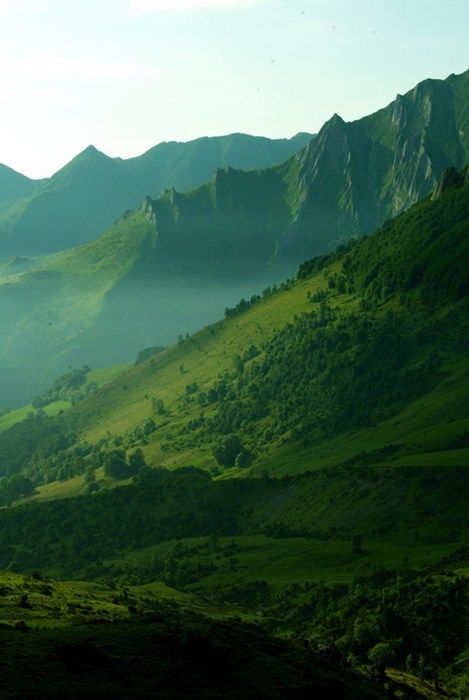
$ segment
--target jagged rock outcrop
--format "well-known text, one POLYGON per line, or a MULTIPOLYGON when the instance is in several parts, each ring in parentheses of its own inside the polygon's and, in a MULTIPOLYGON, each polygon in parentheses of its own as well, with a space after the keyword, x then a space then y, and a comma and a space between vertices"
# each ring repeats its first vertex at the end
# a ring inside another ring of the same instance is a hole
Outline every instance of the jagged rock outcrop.
MULTIPOLYGON (((216 262, 219 252, 236 257, 242 250, 249 262, 254 259, 265 265, 278 265, 288 274, 305 259, 330 251, 340 243, 370 232, 434 190, 441 175, 448 167, 462 168, 469 159, 469 142, 466 137, 466 115, 469 111, 469 71, 459 76, 451 76, 446 80, 425 80, 405 95, 399 95, 390 105, 367 117, 353 122, 345 122, 337 113, 324 125, 316 137, 298 154, 282 165, 256 174, 241 172, 232 168, 218 169, 212 181, 190 194, 166 194, 155 203, 156 210, 164 212, 158 219, 161 246, 165 240, 179 241, 184 250, 202 246, 216 262)), ((195 268, 198 264, 196 252, 192 259, 195 268)), ((218 266, 226 264, 219 255, 218 266)))
POLYGON ((449 189, 453 187, 461 187, 464 185, 469 183, 469 165, 461 171, 459 171, 453 167, 446 169, 440 178, 432 194, 432 199, 436 199, 440 197, 449 189))

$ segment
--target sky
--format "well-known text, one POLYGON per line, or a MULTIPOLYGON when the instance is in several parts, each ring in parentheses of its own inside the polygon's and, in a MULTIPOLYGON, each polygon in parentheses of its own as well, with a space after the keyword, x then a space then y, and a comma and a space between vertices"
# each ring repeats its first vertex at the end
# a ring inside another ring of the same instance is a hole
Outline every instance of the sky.
POLYGON ((0 161, 34 178, 50 176, 90 143, 112 156, 131 157, 164 140, 186 141, 200 136, 244 132, 278 138, 291 136, 300 131, 318 132, 322 124, 336 112, 349 121, 377 110, 427 77, 441 78, 469 69, 469 2, 457 0, 266 0, 0 0, 0 161))

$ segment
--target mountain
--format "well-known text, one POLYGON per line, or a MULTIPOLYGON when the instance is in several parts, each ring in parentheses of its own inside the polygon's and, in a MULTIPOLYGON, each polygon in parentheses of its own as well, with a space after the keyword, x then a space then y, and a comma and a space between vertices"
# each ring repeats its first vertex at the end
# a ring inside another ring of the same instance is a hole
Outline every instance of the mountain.
MULTIPOLYGON (((464 463, 467 458, 467 408, 465 404, 468 275, 467 268, 469 232, 469 170, 446 172, 433 193, 371 235, 330 255, 314 258, 301 266, 297 277, 226 310, 225 319, 149 356, 72 408, 63 418, 68 431, 92 443, 115 439, 134 444, 146 421, 153 417, 160 426, 142 446, 149 462, 168 467, 189 463, 215 468, 218 462, 210 447, 228 435, 237 434, 250 456, 249 470, 258 474, 267 466, 276 473, 298 473, 308 465, 325 467, 352 459, 409 464, 464 463), (165 407, 154 412, 159 399, 165 407)), ((10 440, 16 461, 20 436, 7 430, 0 437, 7 472, 19 468, 9 469, 6 445, 10 440)), ((100 276, 103 286, 115 268, 111 260, 100 276)), ((151 225, 149 221, 147 246, 151 245, 151 225)), ((131 216, 120 225, 131 226, 131 216)), ((52 268, 43 278, 47 285, 52 268)), ((86 296, 80 303, 88 308, 86 296)))
POLYGON ((303 259, 332 250, 341 242, 369 233, 386 220, 395 216, 432 191, 446 167, 462 168, 469 160, 468 123, 469 88, 469 70, 458 76, 453 75, 445 80, 425 80, 383 109, 367 117, 348 123, 336 114, 322 128, 315 139, 283 165, 256 173, 243 173, 230 168, 217 172, 213 180, 199 190, 183 195, 174 192, 163 196, 154 203, 160 237, 194 242, 214 238, 236 249, 245 244, 254 258, 259 257, 266 262, 277 261, 288 275, 303 259))
POLYGON ((131 373, 109 385, 91 400, 79 404, 69 416, 73 426, 94 441, 109 434, 122 435, 123 429, 133 431, 151 415, 150 397, 160 397, 174 415, 175 424, 197 421, 201 410, 209 412, 210 420, 187 433, 181 428, 175 446, 162 449, 174 419, 165 419, 166 429, 157 432, 146 450, 155 463, 173 465, 187 439, 192 462, 216 464, 206 449, 206 435, 245 433, 249 451, 257 456, 251 469, 262 469, 264 462, 281 464, 285 439, 290 446, 284 470, 301 470, 306 460, 325 465, 342 453, 383 450, 382 459, 403 462, 417 451, 422 454, 444 451, 461 438, 461 451, 450 452, 455 459, 467 459, 464 426, 468 416, 464 407, 465 364, 464 341, 467 331, 469 208, 469 169, 459 176, 444 174, 434 192, 372 235, 327 257, 316 258, 301 266, 298 278, 226 311, 226 319, 135 367, 131 373), (194 384, 202 394, 222 397, 220 404, 191 400, 184 387, 194 384), (297 464, 291 445, 301 435, 297 464), (429 427, 433 420, 449 422, 444 428, 429 427), (199 455, 197 448, 199 429, 204 447, 199 455), (350 430, 360 436, 355 444, 349 434, 350 430), (433 414, 433 402, 439 402, 439 413, 433 414), (344 433, 345 446, 337 436, 344 433), (390 445, 390 424, 394 436, 390 445), (316 408, 309 416, 309 405, 316 408))
POLYGON ((180 263, 168 264, 158 256, 158 237, 153 215, 145 204, 140 209, 126 214, 105 234, 93 242, 35 262, 17 257, 4 267, 4 274, 0 279, 0 364, 2 368, 0 387, 3 405, 12 405, 28 401, 71 365, 91 364, 95 367, 124 362, 134 357, 144 347, 172 342, 181 333, 192 332, 223 314, 226 304, 234 304, 244 294, 257 292, 259 285, 272 283, 275 273, 257 267, 240 275, 226 262, 224 276, 215 266, 209 275, 208 268, 214 262, 207 253, 207 266, 200 254, 200 273, 198 277, 187 272, 180 257, 180 263))
POLYGON ((92 240, 126 210, 137 206, 145 195, 157 196, 166 188, 172 186, 185 190, 198 186, 211 177, 217 167, 231 165, 244 169, 268 167, 284 161, 308 143, 312 136, 308 134, 299 134, 291 139, 274 140, 241 134, 234 134, 226 136, 199 139, 186 143, 171 142, 159 144, 140 156, 128 159, 111 158, 91 145, 49 179, 35 183, 25 178, 13 190, 0 170, 0 198, 4 200, 21 197, 21 201, 5 202, 0 213, 0 256, 41 254, 58 251, 92 240))
MULTIPOLYGON (((98 240, 38 261, 20 256, 4 264, 0 285, 0 333, 3 341, 0 353, 2 404, 10 406, 27 403, 71 365, 100 366, 126 362, 144 347, 172 343, 179 334, 191 333, 218 318, 226 307, 294 274, 299 264, 313 255, 330 252, 339 244, 359 237, 432 191, 446 165, 458 166, 467 160, 466 120, 469 101, 469 72, 440 81, 428 79, 378 113, 348 124, 335 115, 306 148, 279 166, 248 171, 220 167, 206 184, 182 194, 172 186, 155 199, 147 196, 139 208, 128 212, 98 240)), ((90 148, 57 178, 64 183, 83 181, 94 191, 86 209, 76 200, 77 211, 91 222, 103 201, 110 202, 118 185, 110 187, 106 200, 104 186, 119 179, 130 162, 110 159, 90 148), (87 174, 90 160, 101 173, 101 190, 87 174)), ((186 149, 214 150, 213 141, 205 140, 186 149)), ((229 148, 223 138, 215 141, 216 149, 229 148)))
MULTIPOLYGON (((0 567, 30 573, 29 588, 14 595, 16 583, 9 581, 4 606, 19 604, 28 620, 37 619, 44 603, 34 590, 39 576, 76 580, 63 586, 71 598, 65 614, 84 616, 91 624, 96 614, 95 585, 100 585, 102 627, 109 649, 116 648, 119 627, 104 624, 122 613, 122 600, 142 631, 152 594, 190 603, 206 616, 245 615, 261 629, 296 640, 295 645, 371 675, 396 696, 429 697, 429 682, 436 688, 433 697, 463 697, 467 674, 467 509, 469 449, 468 356, 469 169, 445 171, 432 193, 373 233, 331 253, 303 262, 295 278, 226 310, 225 318, 167 348, 145 352, 134 366, 118 370, 99 387, 89 385, 87 368, 68 372, 34 404, 45 408, 0 432, 0 448, 5 477, 0 483, 0 567), (79 609, 72 594, 77 581, 90 581, 79 609), (74 405, 57 414, 55 403, 70 398, 74 405)), ((142 230, 143 221, 131 213, 119 225, 142 230)), ((156 232, 149 216, 146 245, 151 254, 156 232)), ((52 582, 48 610, 61 591, 52 582)), ((48 650, 57 632, 43 638, 48 650)), ((111 259, 102 278, 114 272, 111 259)), ((333 698, 340 686, 330 685, 333 698)), ((177 645, 184 659, 186 646, 177 645)))
POLYGON ((30 179, 5 165, 0 164, 0 205, 4 206, 5 202, 30 195, 38 185, 38 182, 30 179))

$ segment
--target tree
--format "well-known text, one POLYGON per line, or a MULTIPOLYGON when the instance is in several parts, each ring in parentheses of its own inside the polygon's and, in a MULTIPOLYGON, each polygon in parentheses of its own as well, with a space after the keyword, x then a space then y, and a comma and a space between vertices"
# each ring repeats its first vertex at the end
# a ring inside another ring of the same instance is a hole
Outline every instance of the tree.
POLYGON ((143 452, 139 447, 130 454, 128 458, 128 462, 130 467, 135 473, 141 469, 142 467, 146 466, 146 461, 143 452))
POLYGON ((143 432, 145 436, 147 436, 154 432, 157 428, 156 424, 152 418, 150 418, 145 421, 143 428, 143 432))
POLYGON ((243 468, 244 467, 246 467, 249 462, 249 454, 244 450, 237 454, 235 461, 235 466, 243 468))
POLYGON ((89 466, 86 470, 85 475, 85 484, 90 484, 96 482, 96 476, 95 471, 93 467, 89 466))
POLYGON ((153 412, 158 415, 164 415, 166 414, 166 410, 164 404, 164 402, 160 399, 152 398, 151 400, 151 404, 153 412))
POLYGON ((358 534, 356 534, 352 537, 351 544, 351 552, 354 553, 362 553, 363 551, 362 546, 363 540, 362 535, 358 534))
POLYGON ((118 450, 113 450, 105 455, 104 464, 104 471, 107 477, 108 476, 115 479, 124 479, 132 475, 129 472, 129 468, 125 460, 125 451, 120 449, 118 450))
POLYGON ((394 652, 390 644, 385 642, 379 642, 368 651, 368 658, 376 674, 377 680, 383 683, 386 679, 386 675, 385 670, 387 665, 392 662, 394 656, 394 652))
POLYGON ((213 454, 219 465, 226 466, 234 466, 237 456, 241 453, 245 451, 240 439, 237 435, 230 435, 223 439, 214 446, 213 450, 213 454))

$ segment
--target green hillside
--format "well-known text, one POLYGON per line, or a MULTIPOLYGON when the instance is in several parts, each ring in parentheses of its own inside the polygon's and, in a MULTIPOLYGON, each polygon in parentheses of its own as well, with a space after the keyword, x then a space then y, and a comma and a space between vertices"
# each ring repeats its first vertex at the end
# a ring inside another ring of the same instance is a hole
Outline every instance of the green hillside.
POLYGON ((92 240, 126 210, 137 207, 145 195, 158 196, 165 188, 173 186, 185 190, 201 185, 212 176, 217 167, 233 166, 244 169, 269 167, 284 161, 308 143, 311 138, 311 134, 299 134, 291 139, 273 140, 241 134, 234 134, 223 137, 203 138, 186 143, 171 142, 159 144, 140 156, 128 159, 111 158, 91 145, 49 179, 35 182, 9 171, 0 170, 0 201, 6 200, 0 207, 0 256, 42 254, 63 250, 92 240))
MULTIPOLYGON (((193 596, 207 604, 250 617, 268 633, 307 640, 308 649, 328 650, 334 659, 388 684, 392 693, 414 692, 428 698, 441 698, 440 688, 451 697, 463 698, 467 674, 467 509, 469 444, 467 334, 469 183, 467 170, 447 170, 430 195, 368 237, 301 264, 297 277, 226 309, 224 319, 165 349, 148 350, 135 365, 98 387, 57 417, 40 411, 0 433, 4 477, 0 483, 0 568, 20 571, 143 591, 176 589, 186 602, 193 596)), ((147 206, 120 221, 121 233, 134 225, 135 260, 145 248, 151 260, 154 231, 151 208, 147 206), (148 237, 138 239, 144 221, 148 237)), ((80 370, 71 370, 39 398, 43 402, 65 396, 80 370)), ((94 244, 98 260, 101 245, 116 247, 117 228, 94 244)), ((119 265, 102 267, 101 283, 106 285, 119 265)), ((118 644, 119 632, 107 633, 107 644, 118 644)), ((69 254, 57 256, 57 274, 69 254)))
POLYGON ((435 199, 428 198, 375 234, 346 250, 301 266, 298 279, 266 294, 225 319, 137 366, 124 382, 113 382, 91 400, 78 405, 69 416, 72 425, 92 441, 112 435, 132 442, 131 433, 152 416, 159 427, 143 448, 150 462, 169 467, 190 463, 216 467, 210 445, 226 433, 240 433, 253 457, 250 469, 258 472, 266 463, 279 474, 343 462, 363 453, 379 456, 384 463, 421 459, 430 464, 434 452, 436 462, 451 444, 455 463, 465 458, 467 360, 464 351, 466 322, 468 186, 461 183, 435 199), (159 415, 152 409, 152 399, 161 399, 164 411, 159 415))
MULTIPOLYGON (((129 447, 141 445, 149 462, 170 468, 187 464, 219 469, 212 448, 236 433, 245 452, 248 471, 259 474, 266 466, 275 473, 294 473, 360 459, 388 464, 459 464, 467 462, 467 414, 465 404, 467 358, 464 351, 467 334, 467 229, 469 217, 469 185, 464 172, 435 195, 421 202, 371 236, 332 255, 303 264, 297 278, 226 311, 226 318, 139 364, 66 413, 66 428, 94 443, 100 440, 129 447), (138 437, 149 419, 156 427, 146 436, 138 437)), ((120 225, 125 229, 135 225, 135 252, 140 253, 143 213, 125 218, 120 225)), ((72 259, 76 269, 77 308, 87 312, 77 263, 78 248, 72 259)), ((109 261, 95 281, 105 287, 118 268, 109 261)), ((119 233, 113 230, 95 244, 97 260, 100 247, 119 233)), ((247 473, 245 464, 239 469, 228 459, 226 466, 241 474, 247 473)), ((153 233, 149 222, 145 245, 151 246, 153 233)), ((45 275, 45 286, 62 278, 45 275)), ((123 254, 131 265, 130 252, 123 247, 123 254)), ((66 255, 57 259, 62 267, 66 255)))

